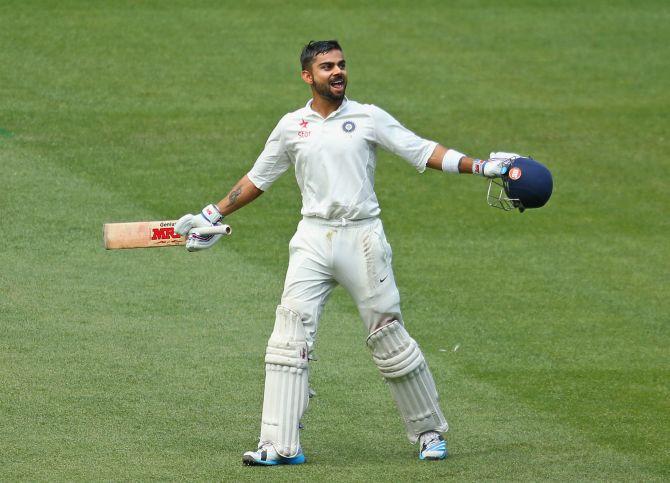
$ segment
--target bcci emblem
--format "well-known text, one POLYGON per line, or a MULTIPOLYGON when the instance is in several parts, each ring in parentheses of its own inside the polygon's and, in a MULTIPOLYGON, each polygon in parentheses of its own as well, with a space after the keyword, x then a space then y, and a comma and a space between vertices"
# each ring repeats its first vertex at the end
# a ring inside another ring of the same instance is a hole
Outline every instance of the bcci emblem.
POLYGON ((354 131, 356 127, 355 123, 351 121, 346 121, 342 124, 342 128, 345 133, 350 133, 354 131))

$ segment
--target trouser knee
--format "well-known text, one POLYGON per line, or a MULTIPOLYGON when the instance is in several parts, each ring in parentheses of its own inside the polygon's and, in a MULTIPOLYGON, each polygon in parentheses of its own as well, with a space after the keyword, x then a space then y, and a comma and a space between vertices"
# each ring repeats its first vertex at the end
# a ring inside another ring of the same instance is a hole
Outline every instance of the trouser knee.
POLYGON ((311 353, 315 344, 318 324, 321 313, 320 307, 314 307, 310 304, 291 299, 282 299, 280 305, 278 306, 295 313, 299 315, 303 326, 305 338, 308 348, 309 353, 311 353))

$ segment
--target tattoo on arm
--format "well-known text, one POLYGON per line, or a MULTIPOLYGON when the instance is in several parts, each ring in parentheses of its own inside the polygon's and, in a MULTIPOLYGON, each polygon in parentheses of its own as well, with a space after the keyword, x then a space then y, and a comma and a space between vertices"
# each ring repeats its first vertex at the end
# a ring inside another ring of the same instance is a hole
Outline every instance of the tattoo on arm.
POLYGON ((234 205, 237 201, 242 191, 242 187, 238 186, 232 190, 228 197, 229 202, 227 206, 229 207, 234 205))

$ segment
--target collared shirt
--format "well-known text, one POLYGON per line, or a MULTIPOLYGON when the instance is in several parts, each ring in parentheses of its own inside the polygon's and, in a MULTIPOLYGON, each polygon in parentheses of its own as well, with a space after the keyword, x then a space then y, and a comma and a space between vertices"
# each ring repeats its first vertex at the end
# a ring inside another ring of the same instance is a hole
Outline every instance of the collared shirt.
POLYGON ((265 147, 247 176, 256 187, 265 191, 293 164, 303 203, 301 212, 303 216, 323 218, 329 220, 358 220, 379 216, 380 208, 374 189, 374 179, 376 164, 376 148, 379 146, 405 159, 421 173, 425 170, 427 161, 438 143, 421 138, 403 126, 385 111, 371 104, 362 104, 345 98, 340 107, 325 119, 311 108, 311 100, 302 108, 287 114, 281 119, 270 135, 265 147))

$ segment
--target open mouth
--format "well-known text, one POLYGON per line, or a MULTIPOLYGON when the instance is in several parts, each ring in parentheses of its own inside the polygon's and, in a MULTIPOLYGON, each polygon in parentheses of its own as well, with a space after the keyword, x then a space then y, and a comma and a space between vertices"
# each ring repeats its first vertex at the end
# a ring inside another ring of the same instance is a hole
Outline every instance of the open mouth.
POLYGON ((330 81, 330 86, 338 90, 343 89, 345 85, 344 79, 342 78, 338 78, 330 81))

